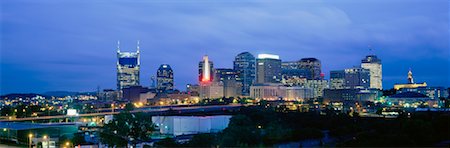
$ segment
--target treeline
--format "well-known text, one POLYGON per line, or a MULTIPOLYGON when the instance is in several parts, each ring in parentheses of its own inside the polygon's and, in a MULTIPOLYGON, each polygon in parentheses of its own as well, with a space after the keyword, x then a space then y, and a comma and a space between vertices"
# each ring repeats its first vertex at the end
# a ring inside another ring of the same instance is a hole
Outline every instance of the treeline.
POLYGON ((257 107, 245 107, 236 115, 231 118, 229 126, 224 131, 214 134, 202 134, 193 136, 192 140, 186 143, 176 143, 174 139, 165 139, 156 143, 155 146, 164 147, 269 147, 278 144, 288 142, 294 142, 309 139, 320 139, 324 136, 322 131, 329 131, 330 136, 336 139, 329 143, 321 143, 321 146, 343 146, 347 147, 374 146, 434 146, 442 141, 450 140, 449 131, 450 119, 448 114, 437 114, 433 113, 419 114, 415 114, 410 117, 402 117, 395 119, 351 117, 343 113, 334 113, 325 115, 321 115, 315 112, 304 113, 298 112, 280 112, 274 109, 259 106, 257 107))

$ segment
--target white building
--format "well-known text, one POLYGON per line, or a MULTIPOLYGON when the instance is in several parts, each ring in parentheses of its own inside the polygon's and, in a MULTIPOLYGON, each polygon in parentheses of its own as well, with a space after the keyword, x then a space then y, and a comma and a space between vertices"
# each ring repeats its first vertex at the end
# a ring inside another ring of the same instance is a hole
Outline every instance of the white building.
POLYGON ((361 68, 368 69, 369 69, 370 73, 370 88, 380 89, 381 91, 382 87, 382 67, 381 60, 376 57, 378 56, 374 55, 368 55, 362 60, 361 64, 361 68))
POLYGON ((219 132, 223 130, 228 126, 231 116, 229 115, 221 115, 217 116, 153 116, 152 121, 159 129, 161 134, 166 134, 175 136, 184 135, 194 134, 207 133, 215 133, 219 132))

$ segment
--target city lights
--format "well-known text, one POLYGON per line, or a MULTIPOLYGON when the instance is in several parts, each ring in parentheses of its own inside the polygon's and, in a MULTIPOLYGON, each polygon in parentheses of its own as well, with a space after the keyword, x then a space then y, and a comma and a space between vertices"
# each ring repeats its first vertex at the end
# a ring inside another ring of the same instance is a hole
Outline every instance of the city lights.
POLYGON ((450 136, 448 122, 450 118, 449 47, 450 34, 448 0, 424 1, 397 0, 361 1, 356 0, 307 2, 301 1, 252 1, 227 2, 207 1, 160 2, 150 1, 129 2, 125 1, 111 1, 107 3, 85 2, 34 2, 0 1, 1 24, 0 97, 0 147, 56 148, 107 147, 353 147, 448 147, 450 136))

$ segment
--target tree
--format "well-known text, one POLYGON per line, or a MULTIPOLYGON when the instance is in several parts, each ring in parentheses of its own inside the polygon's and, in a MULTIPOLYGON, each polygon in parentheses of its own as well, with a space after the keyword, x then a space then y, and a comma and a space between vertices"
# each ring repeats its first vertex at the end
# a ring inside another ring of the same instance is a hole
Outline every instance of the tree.
POLYGON ((73 138, 72 139, 72 143, 75 145, 85 144, 86 142, 84 137, 84 133, 82 132, 80 133, 75 133, 73 138))
POLYGON ((191 139, 187 145, 193 147, 216 147, 214 146, 218 144, 217 142, 216 144, 217 138, 215 134, 196 134, 198 135, 194 135, 192 139, 191 139))
POLYGON ((128 143, 135 144, 141 141, 146 141, 150 139, 148 135, 155 130, 153 123, 148 119, 151 117, 143 113, 136 113, 122 112, 115 116, 115 117, 112 121, 102 127, 100 134, 100 138, 102 142, 110 146, 125 147, 128 143))
POLYGON ((178 147, 181 145, 177 143, 176 142, 173 138, 166 138, 164 139, 163 139, 157 142, 155 142, 155 146, 158 147, 178 147))
POLYGON ((127 112, 134 110, 134 107, 132 103, 127 103, 125 106, 124 111, 127 112))

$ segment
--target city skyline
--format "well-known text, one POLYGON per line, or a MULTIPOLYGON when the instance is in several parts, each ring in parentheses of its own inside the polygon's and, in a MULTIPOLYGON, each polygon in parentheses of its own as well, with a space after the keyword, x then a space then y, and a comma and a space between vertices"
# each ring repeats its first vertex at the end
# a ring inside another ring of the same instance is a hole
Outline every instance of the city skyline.
POLYGON ((302 58, 313 57, 321 60, 324 77, 329 80, 329 71, 359 66, 362 59, 367 55, 373 53, 383 61, 383 88, 390 89, 396 83, 406 83, 409 68, 413 69, 415 81, 426 82, 431 86, 450 86, 449 77, 449 62, 448 5, 447 1, 435 1, 425 4, 413 1, 405 5, 406 1, 382 2, 390 5, 386 7, 382 4, 372 1, 362 4, 360 8, 353 6, 357 2, 339 3, 311 2, 298 3, 307 5, 300 7, 293 7, 274 2, 258 3, 234 3, 186 2, 187 6, 182 6, 178 3, 163 2, 145 3, 141 2, 131 3, 122 6, 120 2, 87 4, 82 2, 76 2, 72 5, 64 5, 54 2, 36 3, 2 2, 1 70, 1 94, 14 93, 41 92, 58 90, 79 91, 95 91, 98 85, 103 89, 116 88, 116 41, 121 40, 121 51, 135 51, 136 41, 140 39, 141 61, 140 83, 145 86, 150 86, 150 77, 155 75, 160 64, 170 64, 173 70, 176 89, 184 90, 185 85, 198 82, 198 62, 206 53, 216 68, 233 68, 234 57, 240 53, 248 51, 254 55, 265 53, 280 55, 281 61, 294 61, 302 58), (86 12, 75 13, 78 7, 82 7, 86 12), (356 11, 365 11, 365 16, 358 15, 356 11), (186 23, 186 25, 173 26, 172 23, 186 23), (122 10, 123 14, 110 11, 116 9, 122 10), (366 15, 370 15, 374 19, 365 19, 366 15), (400 12, 394 11, 401 8, 406 10, 400 12), (168 8, 171 12, 160 11, 168 8), (41 11, 40 7, 49 8, 41 11), (380 9, 385 10, 378 15, 380 9), (46 17, 38 17, 43 13, 46 17), (53 5, 61 6, 54 9, 53 5), (208 4, 208 8, 201 7, 208 4))

